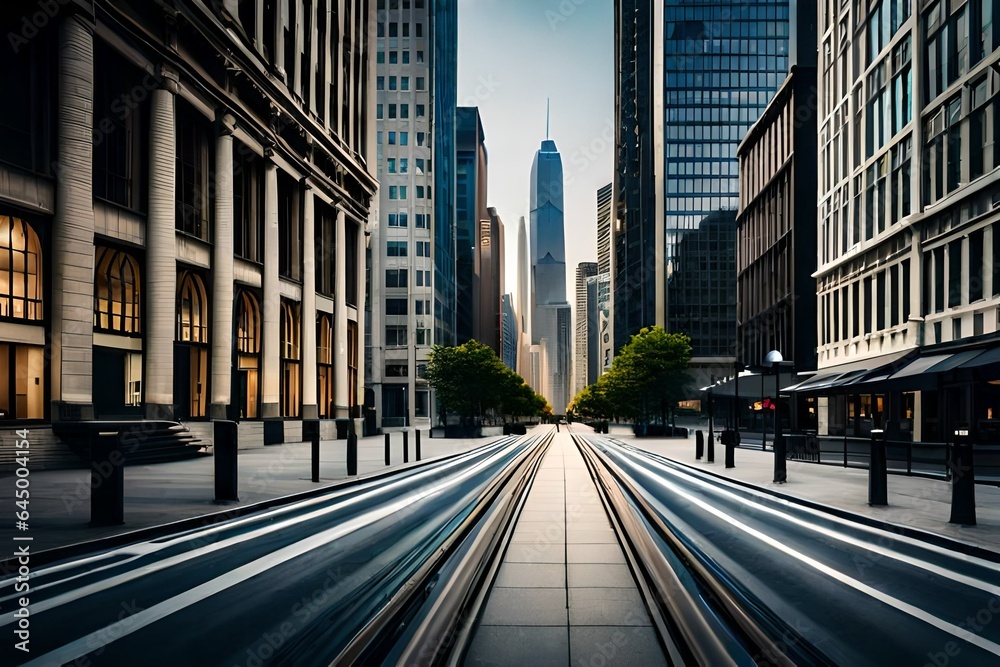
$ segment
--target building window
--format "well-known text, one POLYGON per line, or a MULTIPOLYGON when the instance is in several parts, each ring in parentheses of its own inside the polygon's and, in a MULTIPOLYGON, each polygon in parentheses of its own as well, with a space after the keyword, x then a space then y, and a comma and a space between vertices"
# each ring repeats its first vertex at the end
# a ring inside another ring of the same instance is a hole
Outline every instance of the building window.
POLYGON ((386 371, 385 373, 386 377, 400 378, 401 377, 408 377, 408 364, 397 364, 391 363, 386 365, 386 371))
POLYGON ((94 79, 94 121, 93 186, 94 196, 127 208, 136 209, 140 207, 139 188, 144 179, 138 176, 142 171, 140 140, 144 135, 141 121, 145 114, 145 105, 136 106, 138 98, 127 97, 128 107, 123 100, 123 92, 141 88, 140 76, 136 69, 121 59, 104 41, 99 40, 95 46, 95 69, 103 74, 94 79))
POLYGON ((388 288, 404 288, 408 287, 408 269, 387 269, 386 272, 385 286, 388 288))
POLYGON ((45 397, 46 383, 45 378, 46 360, 45 347, 36 346, 0 343, 0 420, 44 419, 46 402, 45 397))
POLYGON ((348 221, 345 226, 345 247, 344 251, 345 261, 345 304, 356 307, 359 303, 358 246, 359 229, 358 225, 348 221))
POLYGON ((241 418, 253 419, 260 417, 259 406, 260 402, 261 342, 261 319, 259 302, 255 295, 246 290, 240 290, 237 296, 237 359, 239 379, 239 409, 241 418))
POLYGON ((99 246, 96 249, 94 298, 95 302, 94 325, 95 330, 124 335, 137 335, 141 333, 141 315, 140 310, 141 292, 139 267, 137 260, 128 253, 99 246))
POLYGON ((278 183, 279 273, 282 277, 296 281, 301 279, 302 261, 302 223, 300 211, 301 199, 301 191, 299 183, 289 176, 279 171, 278 183))
POLYGON ((195 112, 186 110, 182 105, 178 105, 177 124, 176 181, 176 225, 178 230, 208 242, 210 235, 210 219, 209 180, 211 171, 209 141, 207 123, 195 112))
POLYGON ((315 263, 316 289, 318 293, 329 296, 334 296, 336 266, 335 257, 336 250, 335 243, 336 214, 334 210, 323 202, 317 200, 315 210, 315 263))
POLYGON ((911 187, 910 183, 912 143, 911 137, 907 137, 892 148, 891 154, 892 170, 890 181, 891 195, 891 216, 892 222, 897 222, 911 213, 911 187))
POLYGON ((198 274, 184 270, 178 275, 177 306, 177 318, 175 336, 174 369, 174 398, 178 419, 203 417, 207 414, 209 321, 208 298, 203 280, 198 274))
POLYGON ((407 257, 407 241, 387 241, 387 257, 407 257))
POLYGON ((417 390, 415 393, 415 416, 424 418, 429 417, 429 391, 425 390, 417 390))
POLYGON ((385 345, 388 347, 405 347, 408 343, 408 334, 406 326, 395 325, 391 325, 385 327, 385 345))
POLYGON ((318 345, 317 357, 318 363, 318 390, 317 394, 319 417, 328 419, 334 417, 334 385, 333 326, 331 316, 322 313, 318 319, 317 341, 318 345))
POLYGON ((261 262, 263 249, 263 225, 261 221, 264 209, 264 192, 261 175, 261 160, 249 149, 238 143, 234 146, 234 176, 233 180, 234 198, 234 255, 253 262, 261 262))
POLYGON ((984 230, 980 229, 969 234, 969 256, 968 281, 969 303, 974 302, 984 298, 985 265, 984 260, 984 230))
POLYGON ((359 341, 358 326, 357 322, 349 321, 347 331, 347 357, 348 389, 348 407, 350 408, 352 417, 357 417, 356 409, 359 404, 358 397, 359 373, 359 341))
POLYGON ((281 366, 282 370, 281 383, 281 417, 296 417, 300 416, 301 394, 300 361, 300 325, 298 307, 283 301, 281 305, 281 366))
POLYGON ((945 269, 944 265, 945 251, 944 247, 940 247, 933 250, 934 278, 934 313, 940 313, 944 311, 945 303, 945 269))
POLYGON ((0 216, 0 318, 24 321, 41 321, 43 317, 43 291, 42 252, 38 237, 30 225, 19 218, 11 216, 0 216))
POLYGON ((962 266, 962 241, 958 240, 948 244, 948 286, 949 290, 948 301, 948 307, 956 307, 962 305, 963 264, 962 266))
POLYGON ((408 302, 406 299, 398 298, 386 299, 386 315, 404 316, 408 314, 408 302))

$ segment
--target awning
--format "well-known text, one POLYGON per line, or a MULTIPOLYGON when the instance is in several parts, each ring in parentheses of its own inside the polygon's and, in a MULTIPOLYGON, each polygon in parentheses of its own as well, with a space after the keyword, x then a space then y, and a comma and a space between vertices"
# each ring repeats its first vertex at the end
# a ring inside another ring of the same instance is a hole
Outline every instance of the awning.
POLYGON ((853 385, 880 374, 888 376, 897 368, 896 364, 902 359, 913 352, 911 349, 821 369, 817 373, 814 377, 795 385, 783 387, 781 392, 802 393, 816 393, 853 385))
MULTIPOLYGON (((761 373, 752 373, 748 371, 741 372, 739 376, 739 397, 748 399, 775 396, 776 387, 790 382, 794 382, 797 374, 788 369, 780 373, 780 382, 776 382, 777 378, 771 374, 764 374, 762 379, 761 373)), ((726 397, 731 398, 736 396, 736 378, 729 378, 710 387, 713 398, 726 397)), ((706 392, 710 389, 706 387, 702 389, 706 392)))

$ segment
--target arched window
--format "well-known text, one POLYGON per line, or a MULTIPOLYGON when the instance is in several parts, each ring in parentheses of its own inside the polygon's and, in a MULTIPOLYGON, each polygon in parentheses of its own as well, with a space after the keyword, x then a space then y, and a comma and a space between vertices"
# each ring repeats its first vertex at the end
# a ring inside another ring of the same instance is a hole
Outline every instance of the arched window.
POLYGON ((196 274, 184 270, 179 276, 178 285, 177 320, 176 340, 179 342, 207 344, 209 319, 207 293, 202 279, 196 274))
POLYGON ((238 299, 237 346, 240 354, 258 355, 261 350, 261 323, 260 308, 256 297, 251 293, 244 290, 239 293, 238 299))
POLYGON ((41 246, 38 237, 30 225, 18 218, 10 216, 0 216, 0 317, 18 320, 39 321, 43 320, 43 291, 41 246))
POLYGON ((261 314, 258 298, 251 292, 241 289, 237 296, 237 342, 239 385, 239 406, 241 418, 254 419, 259 417, 260 391, 261 314))
POLYGON ((141 315, 140 311, 141 289, 138 262, 129 253, 98 246, 96 251, 95 274, 95 329, 118 334, 135 335, 141 333, 141 315))
POLYGON ((283 417, 298 417, 300 412, 301 398, 300 360, 300 327, 298 307, 286 302, 281 303, 281 328, 282 332, 281 341, 282 374, 281 395, 281 413, 283 417))
POLYGON ((333 331, 332 318, 326 314, 321 314, 318 319, 317 326, 317 336, 318 348, 317 352, 318 370, 318 393, 317 391, 319 414, 320 418, 333 418, 334 377, 333 354, 333 331))

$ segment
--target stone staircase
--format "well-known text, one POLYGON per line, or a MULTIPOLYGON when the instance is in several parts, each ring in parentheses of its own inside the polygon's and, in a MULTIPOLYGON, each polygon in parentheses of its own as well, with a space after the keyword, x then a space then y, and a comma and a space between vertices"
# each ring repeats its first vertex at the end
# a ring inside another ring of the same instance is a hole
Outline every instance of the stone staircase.
POLYGON ((132 421, 95 421, 61 422, 53 423, 52 430, 77 456, 84 466, 88 460, 91 434, 95 431, 117 431, 121 434, 122 450, 126 465, 143 465, 182 460, 209 455, 206 444, 190 432, 186 426, 177 422, 152 420, 132 421))

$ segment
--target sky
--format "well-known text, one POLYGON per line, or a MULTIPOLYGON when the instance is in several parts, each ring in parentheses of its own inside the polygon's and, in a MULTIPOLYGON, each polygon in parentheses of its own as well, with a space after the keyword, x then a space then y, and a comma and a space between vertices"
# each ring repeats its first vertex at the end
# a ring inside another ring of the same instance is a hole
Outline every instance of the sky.
POLYGON ((565 179, 564 187, 568 301, 575 302, 575 273, 578 262, 597 261, 596 220, 596 191, 613 180, 614 149, 613 4, 612 0, 459 0, 459 106, 478 106, 483 122, 488 158, 488 205, 496 208, 505 226, 506 292, 516 293, 517 241, 518 218, 530 215, 530 167, 546 131, 546 98, 551 104, 550 134, 562 156, 565 179))

